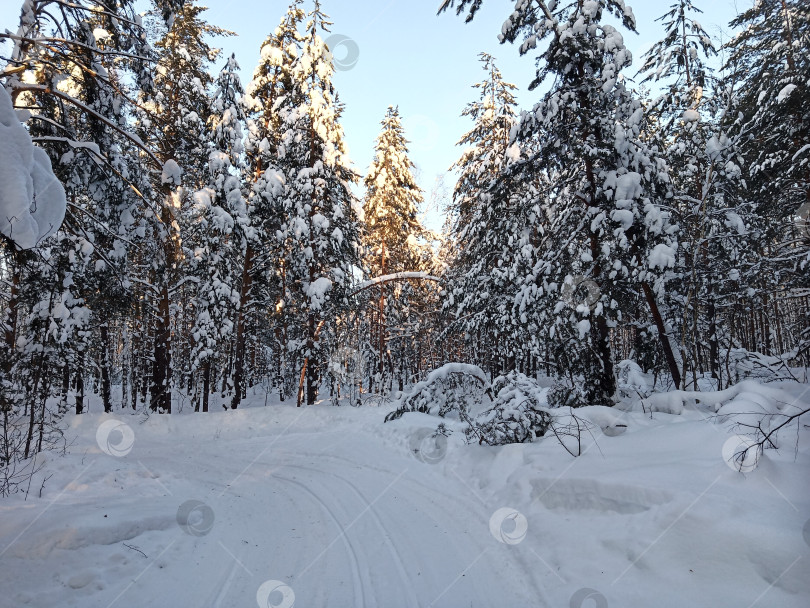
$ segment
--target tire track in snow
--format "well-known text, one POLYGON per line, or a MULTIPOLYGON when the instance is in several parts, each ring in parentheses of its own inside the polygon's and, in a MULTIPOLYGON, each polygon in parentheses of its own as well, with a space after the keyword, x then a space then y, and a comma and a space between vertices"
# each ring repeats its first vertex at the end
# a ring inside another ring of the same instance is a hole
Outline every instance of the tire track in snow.
MULTIPOLYGON (((362 577, 357 553, 348 536, 331 507, 304 484, 298 481, 281 476, 274 472, 272 478, 286 482, 299 488, 312 497, 323 509, 334 523, 339 532, 350 558, 353 582, 355 589, 359 591, 359 604, 356 600, 355 604, 360 608, 364 608, 366 604, 365 598, 366 594, 365 589, 365 584, 362 577)), ((323 556, 323 552, 303 571, 305 572, 323 556)))
MULTIPOLYGON (((432 523, 441 530, 457 533, 449 538, 462 538, 462 542, 451 541, 454 554, 466 568, 459 572, 451 587, 458 582, 472 564, 464 562, 466 558, 474 558, 476 551, 487 552, 486 546, 476 542, 470 533, 476 529, 475 524, 480 522, 481 532, 486 541, 491 541, 487 527, 491 513, 485 511, 488 505, 483 502, 481 510, 471 507, 465 493, 471 490, 459 484, 460 494, 438 491, 449 483, 456 483, 444 476, 433 485, 429 485, 411 477, 405 477, 403 481, 408 490, 400 493, 400 497, 413 508, 403 513, 419 513, 425 523, 432 523), (415 501, 407 496, 411 493, 422 498, 415 501), (446 522, 453 522, 454 526, 447 526, 446 522), (465 514, 459 518, 460 512, 465 514)), ((408 589, 408 606, 429 606, 440 598, 432 596, 418 598, 414 588, 415 578, 410 578, 404 565, 403 554, 394 543, 398 540, 389 535, 387 531, 402 529, 402 520, 389 515, 391 526, 387 526, 381 515, 370 508, 377 527, 382 531, 386 546, 394 559, 401 583, 408 589)), ((522 579, 535 582, 532 607, 550 606, 547 595, 535 578, 536 568, 532 566, 533 558, 528 559, 511 548, 512 552, 509 562, 523 572, 522 579)), ((332 469, 319 468, 286 462, 280 468, 286 468, 302 470, 340 480, 366 504, 369 504, 357 485, 332 469)), ((431 563, 424 561, 424 554, 413 548, 412 534, 399 535, 413 555, 411 561, 423 569, 431 563)), ((321 454, 318 458, 348 464, 357 467, 358 463, 351 459, 321 454)), ((374 470, 389 478, 395 475, 392 471, 375 467, 363 467, 363 472, 374 470)), ((299 454, 298 457, 312 457, 312 454, 299 454)), ((494 560, 497 553, 492 553, 488 559, 494 560)), ((340 472, 345 471, 345 467, 340 467, 340 472)), ((471 492, 468 498, 474 498, 471 492)))
MULTIPOLYGON (((409 606, 419 606, 419 601, 414 591, 412 581, 408 574, 400 553, 392 542, 391 537, 388 530, 378 515, 373 508, 367 509, 380 532, 384 543, 395 564, 402 588, 406 590, 409 597, 409 606)), ((345 478, 332 472, 328 472, 330 476, 335 479, 343 482, 364 504, 368 505, 369 501, 359 490, 354 484, 345 478)), ((325 471, 309 467, 287 463, 284 468, 292 468, 320 473, 325 473, 325 471)))

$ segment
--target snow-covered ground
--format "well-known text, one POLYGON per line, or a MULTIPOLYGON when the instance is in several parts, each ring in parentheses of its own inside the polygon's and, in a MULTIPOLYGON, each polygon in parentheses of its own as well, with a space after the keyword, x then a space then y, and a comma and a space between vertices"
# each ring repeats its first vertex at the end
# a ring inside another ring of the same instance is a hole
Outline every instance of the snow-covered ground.
MULTIPOLYGON (((738 473, 723 460, 723 447, 734 430, 688 406, 681 414, 620 413, 627 432, 586 435, 584 455, 574 460, 552 437, 534 443, 492 447, 464 444, 459 432, 431 451, 423 429, 436 429, 437 418, 409 413, 400 420, 382 424, 387 407, 308 407, 265 402, 261 393, 238 411, 160 416, 86 414, 68 419, 69 456, 49 455, 46 469, 34 480, 27 500, 20 494, 0 501, 0 607, 246 607, 259 606, 337 607, 477 607, 632 608, 636 607, 793 608, 810 606, 810 436, 784 437, 781 450, 768 450, 751 473, 738 473), (41 475, 51 475, 38 498, 41 475)), ((798 397, 805 385, 787 389, 798 397)))

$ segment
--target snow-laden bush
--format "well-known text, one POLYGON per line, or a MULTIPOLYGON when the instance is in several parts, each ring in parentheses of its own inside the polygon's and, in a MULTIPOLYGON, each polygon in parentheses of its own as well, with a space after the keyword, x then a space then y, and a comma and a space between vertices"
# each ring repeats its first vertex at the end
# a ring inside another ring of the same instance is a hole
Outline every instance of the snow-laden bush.
POLYGON ((547 389, 541 388, 536 381, 517 371, 512 371, 506 375, 498 377, 493 383, 492 389, 497 394, 493 406, 470 421, 465 433, 468 442, 475 441, 492 445, 531 442, 534 438, 544 436, 552 421, 552 417, 546 406, 546 397, 547 389))
POLYGON ((573 407, 575 408, 589 405, 584 391, 582 382, 576 382, 566 378, 558 378, 554 383, 547 393, 546 399, 549 407, 554 408, 573 407))
POLYGON ((489 383, 483 370, 474 365, 458 363, 449 363, 430 373, 426 379, 414 385, 398 398, 398 408, 386 415, 385 422, 398 419, 404 414, 410 412, 421 412, 445 417, 452 412, 456 412, 461 420, 466 420, 469 407, 482 404, 483 395, 492 395, 489 383))
MULTIPOLYGON (((420 412, 444 417, 454 411, 462 423, 467 443, 475 441, 481 444, 496 445, 530 442, 549 433, 554 435, 563 447, 574 457, 582 453, 581 436, 583 431, 590 431, 591 425, 571 412, 556 415, 547 406, 548 389, 541 387, 537 381, 517 371, 498 377, 490 386, 483 371, 476 366, 456 363, 451 363, 431 372, 425 380, 413 386, 398 400, 399 406, 385 417, 385 422, 395 420, 409 412, 420 412), (485 395, 492 401, 492 406, 473 418, 469 412, 482 402, 485 395)), ((446 436, 451 432, 441 423, 436 433, 446 436)))
POLYGON ((650 386, 644 373, 640 366, 635 361, 629 360, 623 360, 616 365, 618 373, 617 378, 617 388, 619 392, 619 397, 624 399, 635 397, 644 398, 649 396, 651 392, 650 386))

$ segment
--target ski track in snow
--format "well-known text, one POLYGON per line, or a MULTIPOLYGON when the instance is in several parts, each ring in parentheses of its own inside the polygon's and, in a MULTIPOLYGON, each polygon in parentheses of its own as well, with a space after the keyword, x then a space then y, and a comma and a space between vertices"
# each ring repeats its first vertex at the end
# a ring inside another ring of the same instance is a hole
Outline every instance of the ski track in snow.
MULTIPOLYGON (((810 498, 805 490, 809 456, 766 460, 754 474, 742 478, 720 460, 725 430, 700 418, 659 414, 662 424, 645 416, 627 416, 629 431, 615 438, 599 436, 598 447, 574 461, 551 441, 494 448, 462 444, 458 432, 451 437, 445 458, 432 466, 410 454, 409 437, 436 420, 420 414, 382 425, 385 408, 334 408, 322 406, 300 410, 285 404, 205 415, 140 418, 121 413, 114 416, 131 426, 135 436, 132 452, 120 459, 102 453, 96 444, 96 429, 109 415, 84 415, 70 419, 71 455, 49 458, 50 479, 42 499, 17 496, 0 503, 0 607, 256 607, 256 593, 265 581, 276 580, 294 590, 296 607, 552 607, 601 608, 700 605, 741 608, 797 608, 806 605, 810 587, 802 574, 810 561, 810 547, 801 541, 801 525, 810 516, 810 498), (504 506, 517 510, 528 518, 528 534, 521 543, 503 544, 490 533, 490 517, 504 506), (194 498, 210 506, 214 519, 210 533, 188 535, 176 521, 178 506, 194 498), (603 595, 576 607, 576 593, 587 587, 603 595)), ((267 606, 279 605, 280 593, 267 598, 267 606)))

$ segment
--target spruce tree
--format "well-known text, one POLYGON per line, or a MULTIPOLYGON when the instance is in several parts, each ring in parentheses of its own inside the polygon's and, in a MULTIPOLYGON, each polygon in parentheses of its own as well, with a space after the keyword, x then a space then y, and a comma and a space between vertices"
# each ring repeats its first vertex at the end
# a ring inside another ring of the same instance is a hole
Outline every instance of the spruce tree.
MULTIPOLYGON (((491 371, 509 363, 521 349, 521 340, 510 339, 493 358, 492 345, 497 344, 500 333, 515 336, 521 323, 513 323, 512 308, 517 286, 510 274, 521 255, 521 247, 514 242, 530 229, 530 221, 525 212, 530 210, 501 198, 494 197, 492 189, 503 175, 508 164, 521 158, 521 146, 510 141, 510 134, 518 119, 514 92, 516 86, 505 81, 492 56, 482 52, 479 57, 486 79, 472 86, 479 91, 479 98, 466 106, 461 114, 474 121, 473 128, 459 140, 458 145, 466 147, 452 168, 458 171, 451 209, 451 238, 457 247, 448 275, 449 280, 447 304, 458 320, 455 325, 465 338, 475 358, 491 371)), ((521 190, 513 181, 512 202, 517 203, 521 190)))
POLYGON ((350 186, 357 178, 349 163, 339 120, 341 108, 332 83, 333 59, 320 34, 328 31, 329 23, 317 0, 306 25, 300 52, 292 66, 290 88, 278 108, 280 141, 279 169, 284 178, 280 194, 276 198, 282 209, 282 224, 277 234, 280 253, 278 273, 283 275, 285 292, 280 307, 286 320, 288 348, 303 360, 302 380, 306 376, 306 402, 314 404, 328 352, 329 333, 334 327, 324 329, 324 325, 333 321, 347 308, 354 268, 359 265, 356 202, 350 186))
MULTIPOLYGON (((616 391, 609 327, 619 321, 642 284, 647 284, 653 297, 647 301, 655 306, 655 293, 664 289, 658 275, 673 265, 677 246, 664 204, 668 194, 668 166, 641 139, 645 111, 626 86, 621 70, 630 64, 631 56, 618 29, 603 22, 604 12, 611 12, 624 28, 634 32, 635 20, 632 11, 620 0, 602 0, 585 2, 519 4, 502 29, 501 41, 513 42, 524 36, 520 51, 525 55, 547 38, 549 42, 538 58, 538 73, 529 88, 534 88, 550 77, 552 87, 532 109, 522 117, 516 134, 519 141, 534 142, 528 159, 512 164, 508 174, 528 185, 540 176, 548 176, 547 206, 536 206, 544 217, 537 222, 548 225, 535 247, 539 260, 518 280, 521 286, 515 301, 525 314, 541 319, 540 327, 550 327, 546 337, 579 353, 570 359, 573 375, 581 374, 584 381, 584 402, 610 404, 616 391), (588 285, 588 295, 576 295, 579 285, 588 285), (565 306, 573 291, 573 307, 565 306)), ((460 0, 458 13, 469 7, 472 18, 481 2, 460 0)), ((543 193, 529 193, 525 195, 541 203, 543 193)), ((440 11, 456 5, 453 0, 446 0, 440 11)))
MULTIPOLYGON (((364 227, 363 240, 365 269, 372 278, 395 273, 424 270, 426 266, 427 232, 419 220, 419 207, 423 201, 423 195, 413 176, 414 165, 408 156, 408 145, 397 108, 389 106, 381 125, 382 129, 376 140, 375 154, 364 181, 366 192, 363 209, 364 215, 364 227)), ((408 339, 416 322, 408 313, 411 309, 408 305, 410 300, 424 299, 423 286, 398 284, 390 288, 381 282, 375 305, 376 322, 375 327, 376 367, 380 385, 385 388, 386 364, 388 360, 388 377, 393 377, 399 367, 399 382, 401 391, 407 362, 410 357, 408 339), (399 328, 393 349, 389 349, 389 327, 399 328)))

